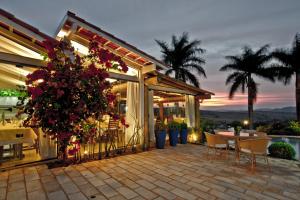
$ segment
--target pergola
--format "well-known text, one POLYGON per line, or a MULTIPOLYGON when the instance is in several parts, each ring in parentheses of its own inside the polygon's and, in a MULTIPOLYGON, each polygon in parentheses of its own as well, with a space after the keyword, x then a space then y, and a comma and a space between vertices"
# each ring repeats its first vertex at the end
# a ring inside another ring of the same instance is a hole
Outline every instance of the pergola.
MULTIPOLYGON (((102 48, 106 49, 121 57, 129 67, 128 73, 122 73, 115 71, 109 71, 110 79, 118 80, 114 85, 114 91, 125 94, 128 89, 128 83, 137 83, 133 85, 136 87, 137 93, 133 101, 136 101, 138 121, 142 125, 145 136, 150 138, 151 133, 153 136, 153 119, 148 118, 154 103, 160 105, 161 115, 163 118, 163 103, 174 102, 185 102, 193 98, 195 114, 195 127, 200 127, 200 112, 199 107, 201 102, 205 99, 209 99, 213 93, 190 85, 162 74, 160 71, 168 68, 167 65, 148 54, 94 25, 77 16, 73 13, 67 12, 66 16, 64 17, 57 30, 55 36, 57 40, 67 37, 78 52, 82 54, 86 54, 88 50, 88 45, 90 40, 95 40, 99 42, 102 48)), ((0 9, 0 41, 1 45, 0 50, 0 71, 1 75, 0 80, 0 86, 4 88, 13 88, 17 85, 23 85, 27 74, 46 64, 40 54, 45 54, 45 50, 42 45, 42 41, 48 39, 53 40, 55 39, 41 32, 37 29, 22 21, 16 18, 12 14, 0 9)))

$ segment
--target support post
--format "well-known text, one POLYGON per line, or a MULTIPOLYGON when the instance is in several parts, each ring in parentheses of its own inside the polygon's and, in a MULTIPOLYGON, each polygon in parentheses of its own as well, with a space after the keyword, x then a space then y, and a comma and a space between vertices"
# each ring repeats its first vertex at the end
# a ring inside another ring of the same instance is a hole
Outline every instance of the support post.
POLYGON ((144 146, 145 150, 148 150, 150 145, 150 141, 149 126, 149 111, 148 107, 149 101, 148 102, 149 95, 149 91, 147 86, 144 86, 144 109, 145 107, 144 112, 144 146))
MULTIPOLYGON (((140 135, 144 135, 142 134, 145 133, 145 126, 144 122, 145 114, 145 109, 144 98, 145 94, 144 75, 143 75, 141 70, 140 69, 138 74, 139 82, 139 113, 138 117, 139 123, 139 125, 141 129, 140 131, 141 131, 140 135)), ((144 141, 142 138, 142 146, 145 147, 144 141)))
POLYGON ((161 102, 159 102, 159 114, 161 122, 164 123, 164 112, 163 103, 161 102))
POLYGON ((199 135, 198 141, 201 142, 202 142, 202 134, 203 134, 200 129, 200 104, 199 98, 196 95, 195 98, 195 128, 197 132, 199 135))

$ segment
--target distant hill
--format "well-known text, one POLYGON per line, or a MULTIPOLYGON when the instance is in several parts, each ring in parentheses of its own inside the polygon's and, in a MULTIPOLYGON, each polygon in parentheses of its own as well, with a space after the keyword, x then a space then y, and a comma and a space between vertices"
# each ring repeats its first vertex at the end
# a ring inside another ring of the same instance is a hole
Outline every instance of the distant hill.
MULTIPOLYGON (((278 108, 272 109, 265 108, 267 109, 258 109, 254 111, 254 121, 261 121, 259 122, 277 120, 283 121, 286 120, 292 120, 296 119, 296 111, 295 107, 286 107, 282 108, 278 108)), ((247 111, 217 111, 201 110, 201 117, 204 118, 216 121, 223 122, 241 121, 245 119, 247 119, 247 111)))

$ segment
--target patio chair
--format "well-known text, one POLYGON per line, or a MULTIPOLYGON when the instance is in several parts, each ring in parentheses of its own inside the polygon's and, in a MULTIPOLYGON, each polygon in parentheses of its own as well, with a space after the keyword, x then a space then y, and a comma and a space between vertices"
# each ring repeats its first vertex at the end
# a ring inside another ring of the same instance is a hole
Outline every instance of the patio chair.
POLYGON ((115 151, 117 149, 116 142, 120 141, 119 140, 119 120, 115 120, 111 118, 110 117, 107 130, 105 132, 105 148, 106 156, 108 157, 111 150, 115 151))
POLYGON ((205 134, 207 142, 207 156, 209 157, 210 154, 209 153, 211 149, 214 150, 214 156, 218 156, 217 155, 218 150, 219 151, 221 156, 222 154, 222 152, 225 151, 225 156, 227 159, 228 153, 228 143, 226 139, 220 135, 213 134, 206 132, 205 133, 205 134))
POLYGON ((267 164, 270 172, 271 168, 267 157, 267 147, 270 140, 270 138, 265 137, 263 138, 259 138, 242 140, 238 141, 239 151, 241 153, 243 153, 250 156, 251 166, 251 170, 253 171, 256 165, 256 157, 258 156, 262 156, 267 164))

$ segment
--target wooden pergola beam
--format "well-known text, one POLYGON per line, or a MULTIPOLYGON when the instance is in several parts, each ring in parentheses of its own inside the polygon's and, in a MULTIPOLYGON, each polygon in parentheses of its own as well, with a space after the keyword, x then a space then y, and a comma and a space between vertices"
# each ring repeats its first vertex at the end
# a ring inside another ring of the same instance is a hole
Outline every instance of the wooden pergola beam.
POLYGON ((167 87, 156 85, 148 85, 148 88, 151 90, 155 90, 169 92, 181 94, 195 95, 197 94, 188 91, 175 88, 167 87))
MULTIPOLYGON (((144 66, 138 63, 133 61, 126 57, 126 54, 125 56, 120 54, 119 52, 114 50, 114 49, 111 48, 106 45, 105 46, 106 42, 103 46, 104 46, 104 48, 115 54, 119 56, 123 59, 124 59, 125 63, 137 69, 142 69, 144 66)), ((70 39, 81 44, 85 46, 88 46, 89 41, 86 39, 75 33, 73 33, 70 37, 70 39)))
POLYGON ((70 21, 77 24, 80 27, 82 27, 86 29, 86 30, 90 30, 95 33, 99 35, 120 46, 127 49, 135 54, 145 58, 163 69, 166 69, 166 67, 152 58, 146 55, 141 55, 141 53, 135 49, 119 41, 111 36, 92 27, 80 21, 79 20, 72 17, 73 18, 69 18, 69 22, 70 21))
POLYGON ((106 72, 109 74, 109 78, 111 78, 119 80, 123 80, 133 82, 139 82, 139 81, 138 77, 134 76, 130 76, 128 75, 122 74, 111 72, 106 72))
POLYGON ((38 67, 46 66, 46 62, 41 60, 36 59, 22 56, 8 53, 0 52, 0 62, 4 62, 3 63, 25 66, 29 66, 38 67))
POLYGON ((36 52, 42 54, 40 53, 45 53, 45 49, 44 49, 33 42, 26 39, 8 30, 7 30, 0 26, 0 34, 7 38, 8 38, 28 48, 36 52))

